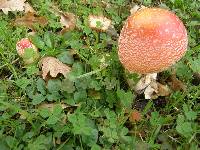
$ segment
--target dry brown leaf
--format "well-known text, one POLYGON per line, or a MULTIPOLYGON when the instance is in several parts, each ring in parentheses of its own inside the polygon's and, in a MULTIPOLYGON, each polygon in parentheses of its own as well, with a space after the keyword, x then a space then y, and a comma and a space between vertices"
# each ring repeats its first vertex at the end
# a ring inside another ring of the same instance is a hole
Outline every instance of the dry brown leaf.
POLYGON ((157 74, 148 74, 146 75, 140 79, 140 80, 137 84, 135 88, 136 93, 140 94, 144 93, 145 99, 155 99, 159 97, 160 96, 169 96, 171 92, 167 85, 164 85, 156 81, 157 74))
POLYGON ((166 85, 164 85, 158 82, 151 82, 149 86, 145 89, 144 93, 145 97, 145 99, 155 99, 159 97, 160 96, 168 96, 172 93, 171 92, 168 86, 166 85))
MULTIPOLYGON (((44 103, 42 104, 41 104, 37 107, 40 109, 46 108, 50 111, 53 112, 53 110, 56 105, 57 104, 51 103, 44 103)), ((61 104, 62 109, 64 109, 68 107, 69 107, 69 106, 65 104, 61 104)))
POLYGON ((154 74, 148 74, 143 76, 136 85, 135 88, 136 93, 140 94, 144 92, 145 89, 149 86, 151 82, 156 81, 157 75, 157 73, 152 73, 154 74))
POLYGON ((130 13, 132 14, 136 13, 136 10, 137 12, 140 8, 140 6, 136 5, 135 5, 131 8, 130 13))
POLYGON ((76 18, 74 14, 72 13, 67 13, 69 12, 63 13, 65 12, 60 12, 60 22, 64 28, 64 30, 73 30, 75 28, 76 24, 76 18))
POLYGON ((158 87, 158 91, 157 95, 160 96, 168 96, 172 93, 171 92, 168 86, 166 85, 161 84, 157 82, 158 87))
POLYGON ((55 141, 55 145, 56 144, 60 145, 61 143, 61 138, 59 137, 57 137, 55 141))
POLYGON ((68 73, 70 72, 71 68, 57 59, 53 57, 45 57, 41 60, 42 74, 43 79, 47 79, 46 78, 48 74, 49 73, 51 77, 55 77, 60 73, 64 75, 64 76, 68 73))
POLYGON ((31 12, 34 13, 36 13, 36 12, 31 5, 27 2, 25 4, 25 9, 24 7, 25 13, 31 12))
POLYGON ((35 13, 29 12, 27 13, 23 16, 24 17, 18 18, 14 21, 14 25, 19 26, 25 26, 33 30, 34 30, 34 24, 40 24, 42 26, 46 25, 48 22, 46 18, 41 16, 37 16, 35 13))
POLYGON ((65 12, 60 11, 56 6, 52 6, 52 9, 51 10, 55 15, 60 17, 60 22, 63 27, 62 31, 60 32, 63 33, 67 31, 72 30, 76 27, 76 17, 73 13, 65 12))
POLYGON ((25 1, 27 0, 0 0, 0 10, 2 10, 4 14, 8 14, 9 11, 24 11, 25 7, 25 1))
POLYGON ((185 91, 186 89, 186 85, 183 85, 185 84, 181 81, 177 79, 175 74, 172 74, 170 78, 170 80, 168 84, 169 84, 172 90, 177 91, 185 91))
POLYGON ((111 25, 111 20, 103 16, 101 16, 89 15, 88 19, 90 28, 97 30, 103 31, 107 31, 111 25))
POLYGON ((157 82, 155 81, 156 82, 151 82, 149 86, 147 86, 147 87, 144 91, 145 100, 146 99, 156 99, 157 98, 158 88, 157 82))
POLYGON ((118 36, 119 38, 119 33, 118 35, 117 31, 113 25, 110 25, 106 31, 106 33, 112 37, 117 40, 118 36))

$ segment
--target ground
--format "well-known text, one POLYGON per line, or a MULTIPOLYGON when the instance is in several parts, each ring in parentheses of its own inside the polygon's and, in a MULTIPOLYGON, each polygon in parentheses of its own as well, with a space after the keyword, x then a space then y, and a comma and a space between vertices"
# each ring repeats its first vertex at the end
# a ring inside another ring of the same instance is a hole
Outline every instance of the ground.
MULTIPOLYGON (((131 1, 125 0, 61 0, 57 1, 49 0, 29 0, 28 2, 36 12, 27 7, 29 12, 25 12, 24 7, 17 6, 11 10, 12 5, 6 6, 12 11, 6 12, 0 11, 0 126, 0 150, 40 150, 48 150, 52 149, 61 150, 90 150, 118 150, 173 149, 198 150, 200 138, 200 68, 199 54, 200 50, 200 0, 135 0, 131 1), (118 35, 126 19, 130 14, 130 9, 137 4, 139 6, 143 5, 147 7, 161 7, 173 11, 183 22, 187 29, 189 42, 187 53, 180 61, 171 68, 158 74, 158 81, 162 84, 167 85, 171 92, 166 96, 159 96, 154 99, 145 100, 144 95, 135 93, 133 88, 139 79, 138 75, 126 71, 121 64, 117 55, 118 45, 118 35), (22 58, 18 54, 16 48, 16 42, 23 38, 29 38, 38 49, 37 55, 31 48, 22 58), (111 30, 101 29, 101 24, 97 21, 97 27, 90 27, 88 20, 89 15, 104 16, 111 21, 113 26, 111 30), (52 64, 43 62, 41 68, 41 58, 46 56, 57 58, 52 64), (26 60, 33 57, 38 59, 33 64, 25 64, 26 60), (45 69, 51 72, 45 76, 45 69), (65 66, 71 67, 70 72, 65 66)), ((25 0, 20 0, 22 6, 25 0)))

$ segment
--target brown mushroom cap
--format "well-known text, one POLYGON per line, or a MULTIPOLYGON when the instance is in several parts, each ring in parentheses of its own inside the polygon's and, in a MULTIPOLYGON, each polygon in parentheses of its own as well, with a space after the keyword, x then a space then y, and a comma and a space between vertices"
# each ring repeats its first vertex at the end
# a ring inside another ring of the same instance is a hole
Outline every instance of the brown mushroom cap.
POLYGON ((139 10, 128 18, 120 34, 119 41, 119 48, 118 52, 119 58, 124 67, 131 72, 139 73, 143 74, 160 72, 166 69, 172 65, 182 57, 186 51, 188 42, 187 36, 187 32, 181 20, 173 13, 167 10, 159 8, 145 8, 139 10))

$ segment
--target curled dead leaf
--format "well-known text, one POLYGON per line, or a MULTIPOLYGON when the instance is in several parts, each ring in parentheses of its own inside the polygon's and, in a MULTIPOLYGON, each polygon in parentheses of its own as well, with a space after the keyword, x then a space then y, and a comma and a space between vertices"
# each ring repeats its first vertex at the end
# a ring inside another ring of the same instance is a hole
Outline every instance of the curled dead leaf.
POLYGON ((2 10, 4 14, 8 14, 9 11, 24 11, 25 7, 25 1, 27 0, 0 0, 0 10, 2 10))
POLYGON ((140 94, 144 93, 145 97, 145 99, 155 99, 159 97, 160 96, 169 96, 171 92, 167 85, 164 85, 156 81, 157 74, 148 74, 146 75, 140 79, 140 80, 137 84, 135 88, 136 93, 140 94))
POLYGON ((68 73, 70 72, 71 68, 57 59, 53 57, 46 57, 42 58, 42 59, 40 63, 42 70, 42 78, 45 79, 46 79, 46 78, 48 74, 49 73, 51 77, 55 77, 60 73, 64 75, 64 76, 68 73))
POLYGON ((177 91, 185 91, 186 89, 186 85, 184 85, 184 83, 178 79, 177 78, 175 74, 172 74, 170 78, 168 83, 172 90, 177 91))
POLYGON ((60 22, 64 28, 63 29, 61 32, 65 32, 69 30, 73 30, 75 28, 76 24, 76 18, 74 14, 72 13, 65 12, 67 13, 65 13, 63 12, 58 13, 60 14, 60 22))
POLYGON ((149 86, 145 89, 144 93, 145 97, 145 99, 155 99, 159 97, 160 96, 168 96, 172 93, 171 92, 168 86, 166 85, 164 85, 158 82, 151 82, 149 86))
POLYGON ((73 30, 76 26, 76 17, 73 13, 60 11, 59 8, 55 7, 57 6, 52 6, 51 13, 52 11, 55 15, 60 17, 60 22, 63 27, 62 31, 60 32, 62 33, 66 32, 70 30, 73 30))
POLYGON ((135 88, 135 92, 139 94, 143 93, 145 89, 149 86, 151 82, 156 81, 157 75, 157 73, 152 73, 154 74, 148 74, 143 76, 136 85, 135 88))
POLYGON ((111 25, 111 20, 103 16, 101 16, 89 15, 88 19, 89 23, 89 27, 96 30, 100 31, 104 31, 104 32, 108 30, 111 25))
POLYGON ((23 17, 19 18, 18 18, 14 21, 14 25, 19 26, 25 26, 33 30, 34 30, 34 24, 38 24, 42 26, 48 25, 47 24, 48 22, 46 18, 42 16, 37 16, 35 13, 30 12, 26 13, 23 17))
POLYGON ((27 2, 25 4, 24 11, 25 9, 25 13, 32 12, 32 13, 36 13, 36 12, 31 5, 27 2))
POLYGON ((59 137, 57 137, 55 141, 55 145, 56 144, 60 145, 61 143, 61 138, 59 137))
POLYGON ((119 38, 119 33, 118 35, 117 31, 113 25, 110 25, 107 30, 106 33, 112 37, 117 40, 118 36, 119 38))
POLYGON ((171 92, 168 86, 166 85, 161 84, 157 82, 158 87, 158 91, 157 95, 160 96, 168 96, 172 93, 171 92))
POLYGON ((158 88, 157 82, 155 81, 156 82, 151 82, 144 91, 145 99, 156 99, 157 98, 158 88))
POLYGON ((137 12, 138 10, 146 8, 145 6, 141 5, 142 6, 135 5, 130 9, 130 13, 133 14, 137 12))
POLYGON ((130 13, 133 14, 140 9, 140 6, 136 5, 135 5, 131 8, 130 13))

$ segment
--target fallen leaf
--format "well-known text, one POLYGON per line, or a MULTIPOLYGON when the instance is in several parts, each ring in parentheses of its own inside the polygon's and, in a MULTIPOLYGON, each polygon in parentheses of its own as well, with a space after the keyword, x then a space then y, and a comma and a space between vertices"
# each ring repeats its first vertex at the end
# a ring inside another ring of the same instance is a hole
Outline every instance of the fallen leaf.
POLYGON ((158 93, 158 86, 156 82, 151 82, 149 86, 147 86, 147 87, 144 91, 145 99, 156 99, 157 97, 156 93, 158 93))
POLYGON ((178 80, 175 74, 172 74, 168 83, 172 90, 177 91, 185 91, 186 89, 186 87, 182 81, 178 80))
POLYGON ((89 15, 88 19, 90 28, 101 31, 107 31, 111 25, 111 20, 103 16, 101 16, 89 15))
MULTIPOLYGON (((40 109, 46 108, 50 111, 53 112, 54 107, 58 104, 50 103, 44 103, 42 104, 41 104, 37 107, 40 109)), ((64 109, 68 107, 71 107, 65 104, 61 104, 62 109, 64 109)))
POLYGON ((158 87, 158 91, 157 95, 160 96, 168 96, 172 93, 171 92, 168 86, 166 85, 161 84, 157 82, 158 87))
POLYGON ((41 64, 40 64, 42 68, 42 75, 43 79, 47 79, 46 78, 48 74, 49 72, 51 77, 55 77, 60 73, 64 75, 65 76, 69 71, 70 73, 71 68, 57 59, 53 57, 45 57, 41 60, 41 64))
POLYGON ((119 38, 119 33, 118 35, 117 31, 113 25, 110 25, 106 31, 106 33, 112 37, 117 40, 118 36, 119 38))
POLYGON ((152 81, 156 81, 157 75, 157 73, 152 73, 154 74, 148 74, 143 76, 138 82, 135 87, 135 92, 139 94, 143 93, 145 89, 149 86, 152 81))
POLYGON ((24 11, 25 7, 25 1, 27 0, 1 0, 0 3, 0 10, 2 10, 4 14, 8 14, 9 11, 24 11))
POLYGON ((158 82, 151 82, 149 86, 145 89, 144 93, 145 97, 145 99, 155 99, 159 97, 160 96, 169 96, 171 92, 168 86, 166 85, 164 85, 158 82))
POLYGON ((25 13, 32 12, 32 13, 36 13, 36 12, 31 5, 27 2, 25 4, 24 11, 25 9, 25 13))
POLYGON ((129 120, 132 122, 137 122, 141 120, 141 113, 139 111, 135 110, 133 111, 132 111, 129 117, 129 120))
POLYGON ((53 140, 56 142, 54 143, 60 145, 61 143, 61 139, 62 138, 59 137, 55 138, 57 140, 53 140))
POLYGON ((140 6, 136 5, 135 5, 131 8, 130 13, 132 14, 136 13, 140 8, 140 6))
POLYGON ((76 24, 76 18, 74 14, 72 13, 67 13, 69 12, 63 13, 65 12, 60 12, 60 22, 64 28, 63 31, 60 32, 71 30, 73 30, 75 28, 76 24))
POLYGON ((24 17, 18 18, 14 21, 14 25, 19 26, 25 26, 33 30, 34 30, 34 24, 38 24, 42 26, 47 25, 48 22, 46 18, 41 16, 37 16, 35 13, 29 12, 27 13, 23 16, 24 17))
POLYGON ((144 5, 138 6, 139 5, 135 5, 130 9, 130 13, 133 14, 135 13, 139 10, 147 8, 148 7, 142 6, 144 5))
POLYGON ((136 85, 135 89, 136 93, 140 94, 144 93, 145 99, 155 99, 159 97, 160 96, 169 96, 171 92, 167 85, 164 85, 156 81, 157 74, 148 74, 146 75, 140 79, 138 83, 136 85))
POLYGON ((62 31, 60 32, 63 33, 67 31, 72 30, 76 27, 76 16, 72 13, 60 11, 56 6, 53 6, 51 10, 55 15, 60 17, 60 22, 63 27, 62 31))

